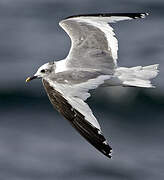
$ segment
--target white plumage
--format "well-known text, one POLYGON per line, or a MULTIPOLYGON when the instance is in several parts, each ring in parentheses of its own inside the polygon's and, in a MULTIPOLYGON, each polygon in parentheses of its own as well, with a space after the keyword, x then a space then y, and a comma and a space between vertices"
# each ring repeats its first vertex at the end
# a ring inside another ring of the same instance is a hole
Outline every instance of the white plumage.
POLYGON ((56 62, 47 63, 40 67, 33 78, 28 78, 27 81, 32 79, 41 77, 49 98, 53 105, 65 118, 69 120, 74 128, 78 130, 81 135, 100 151, 108 157, 111 157, 111 148, 102 134, 100 126, 97 120, 86 102, 85 102, 90 95, 89 90, 94 89, 100 86, 125 86, 144 87, 149 88, 154 87, 151 83, 151 79, 157 76, 158 72, 158 64, 146 66, 144 67, 140 66, 128 68, 126 67, 118 67, 117 62, 118 54, 117 56, 118 46, 118 42, 112 28, 108 23, 114 23, 118 21, 142 18, 149 14, 145 13, 115 13, 109 14, 89 15, 84 15, 72 16, 63 20, 58 24, 65 30, 71 39, 71 43, 72 43, 70 51, 66 59, 56 62))

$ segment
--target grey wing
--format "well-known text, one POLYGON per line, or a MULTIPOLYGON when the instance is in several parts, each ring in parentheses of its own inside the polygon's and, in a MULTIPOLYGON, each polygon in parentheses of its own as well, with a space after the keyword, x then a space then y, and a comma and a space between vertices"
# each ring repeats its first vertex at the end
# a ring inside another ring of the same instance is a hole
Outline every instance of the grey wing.
POLYGON ((113 70, 117 65, 117 60, 118 42, 113 31, 113 28, 107 23, 111 23, 122 20, 126 20, 145 17, 146 13, 115 13, 111 14, 97 14, 83 15, 73 16, 69 17, 64 20, 62 20, 59 24, 67 33, 70 36, 72 45, 69 54, 67 58, 67 67, 89 68, 96 69, 108 69, 113 70))
MULTIPOLYGON (((99 128, 98 128, 94 126, 88 121, 86 119, 85 115, 80 112, 73 106, 69 102, 60 92, 55 89, 45 80, 43 80, 43 84, 50 100, 55 109, 57 109, 71 124, 83 137, 97 149, 105 155, 110 158, 111 158, 111 151, 112 149, 108 144, 106 140, 102 134, 99 128)), ((85 104, 82 104, 86 110, 88 107, 86 106, 85 108, 85 104)))

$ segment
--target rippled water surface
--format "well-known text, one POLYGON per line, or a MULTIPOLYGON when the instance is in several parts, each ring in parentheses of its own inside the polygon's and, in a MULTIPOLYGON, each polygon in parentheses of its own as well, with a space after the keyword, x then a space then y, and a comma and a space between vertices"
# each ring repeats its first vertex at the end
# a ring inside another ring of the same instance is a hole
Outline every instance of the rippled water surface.
POLYGON ((84 179, 93 180, 105 179, 118 180, 164 180, 164 154, 163 156, 164 146, 163 142, 164 134, 163 127, 164 111, 164 83, 163 79, 164 73, 164 50, 164 35, 163 31, 164 27, 164 0, 144 0, 132 1, 128 0, 123 3, 121 0, 114 1, 100 0, 102 1, 88 0, 79 1, 71 0, 67 1, 61 0, 49 0, 45 1, 41 0, 34 1, 30 0, 1 0, 0 3, 0 179, 5 180, 61 180, 65 179, 70 180, 84 179), (63 18, 74 14, 85 13, 99 13, 102 12, 149 12, 150 16, 143 20, 138 20, 122 22, 113 25, 119 40, 119 66, 128 66, 147 65, 156 63, 160 63, 160 75, 153 81, 158 88, 151 90, 143 90, 136 88, 113 88, 101 89, 93 93, 93 97, 89 99, 89 103, 92 108, 102 127, 105 136, 111 144, 113 148, 113 160, 108 159, 96 150, 89 144, 71 127, 67 121, 54 111, 47 98, 40 81, 36 81, 26 85, 24 79, 35 72, 40 65, 53 59, 61 59, 65 57, 69 51, 70 43, 69 39, 62 29, 58 26, 58 22, 63 18))

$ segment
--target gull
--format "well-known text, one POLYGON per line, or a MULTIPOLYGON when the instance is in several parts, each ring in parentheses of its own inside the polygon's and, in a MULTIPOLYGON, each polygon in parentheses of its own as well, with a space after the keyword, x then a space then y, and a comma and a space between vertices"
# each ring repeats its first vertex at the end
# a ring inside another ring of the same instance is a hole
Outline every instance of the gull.
POLYGON ((41 66, 33 76, 27 78, 26 82, 30 81, 34 79, 41 78, 45 89, 52 104, 57 111, 61 113, 82 136, 98 150, 106 156, 110 158, 112 157, 112 149, 102 132, 99 124, 96 118, 93 114, 90 108, 85 101, 90 97, 89 90, 95 89, 99 87, 113 86, 134 87, 141 87, 150 88, 154 87, 151 83, 151 79, 157 76, 158 72, 158 64, 151 65, 143 67, 139 66, 129 68, 127 67, 119 67, 117 64, 117 60, 118 42, 115 36, 113 29, 110 24, 118 21, 135 19, 140 18, 144 18, 149 13, 106 13, 104 14, 87 14, 72 16, 60 21, 59 25, 64 29, 71 39, 71 47, 68 56, 62 60, 49 62, 41 66))

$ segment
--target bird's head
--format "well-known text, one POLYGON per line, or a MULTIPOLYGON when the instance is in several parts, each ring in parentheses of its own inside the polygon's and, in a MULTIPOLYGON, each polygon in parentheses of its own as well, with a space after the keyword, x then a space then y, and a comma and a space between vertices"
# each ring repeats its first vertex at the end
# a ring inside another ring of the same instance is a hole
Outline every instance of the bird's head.
POLYGON ((34 79, 41 78, 45 78, 49 76, 51 74, 55 72, 55 66, 56 68, 55 62, 50 62, 48 63, 47 63, 41 66, 33 76, 27 78, 26 81, 27 82, 28 82, 34 79))

